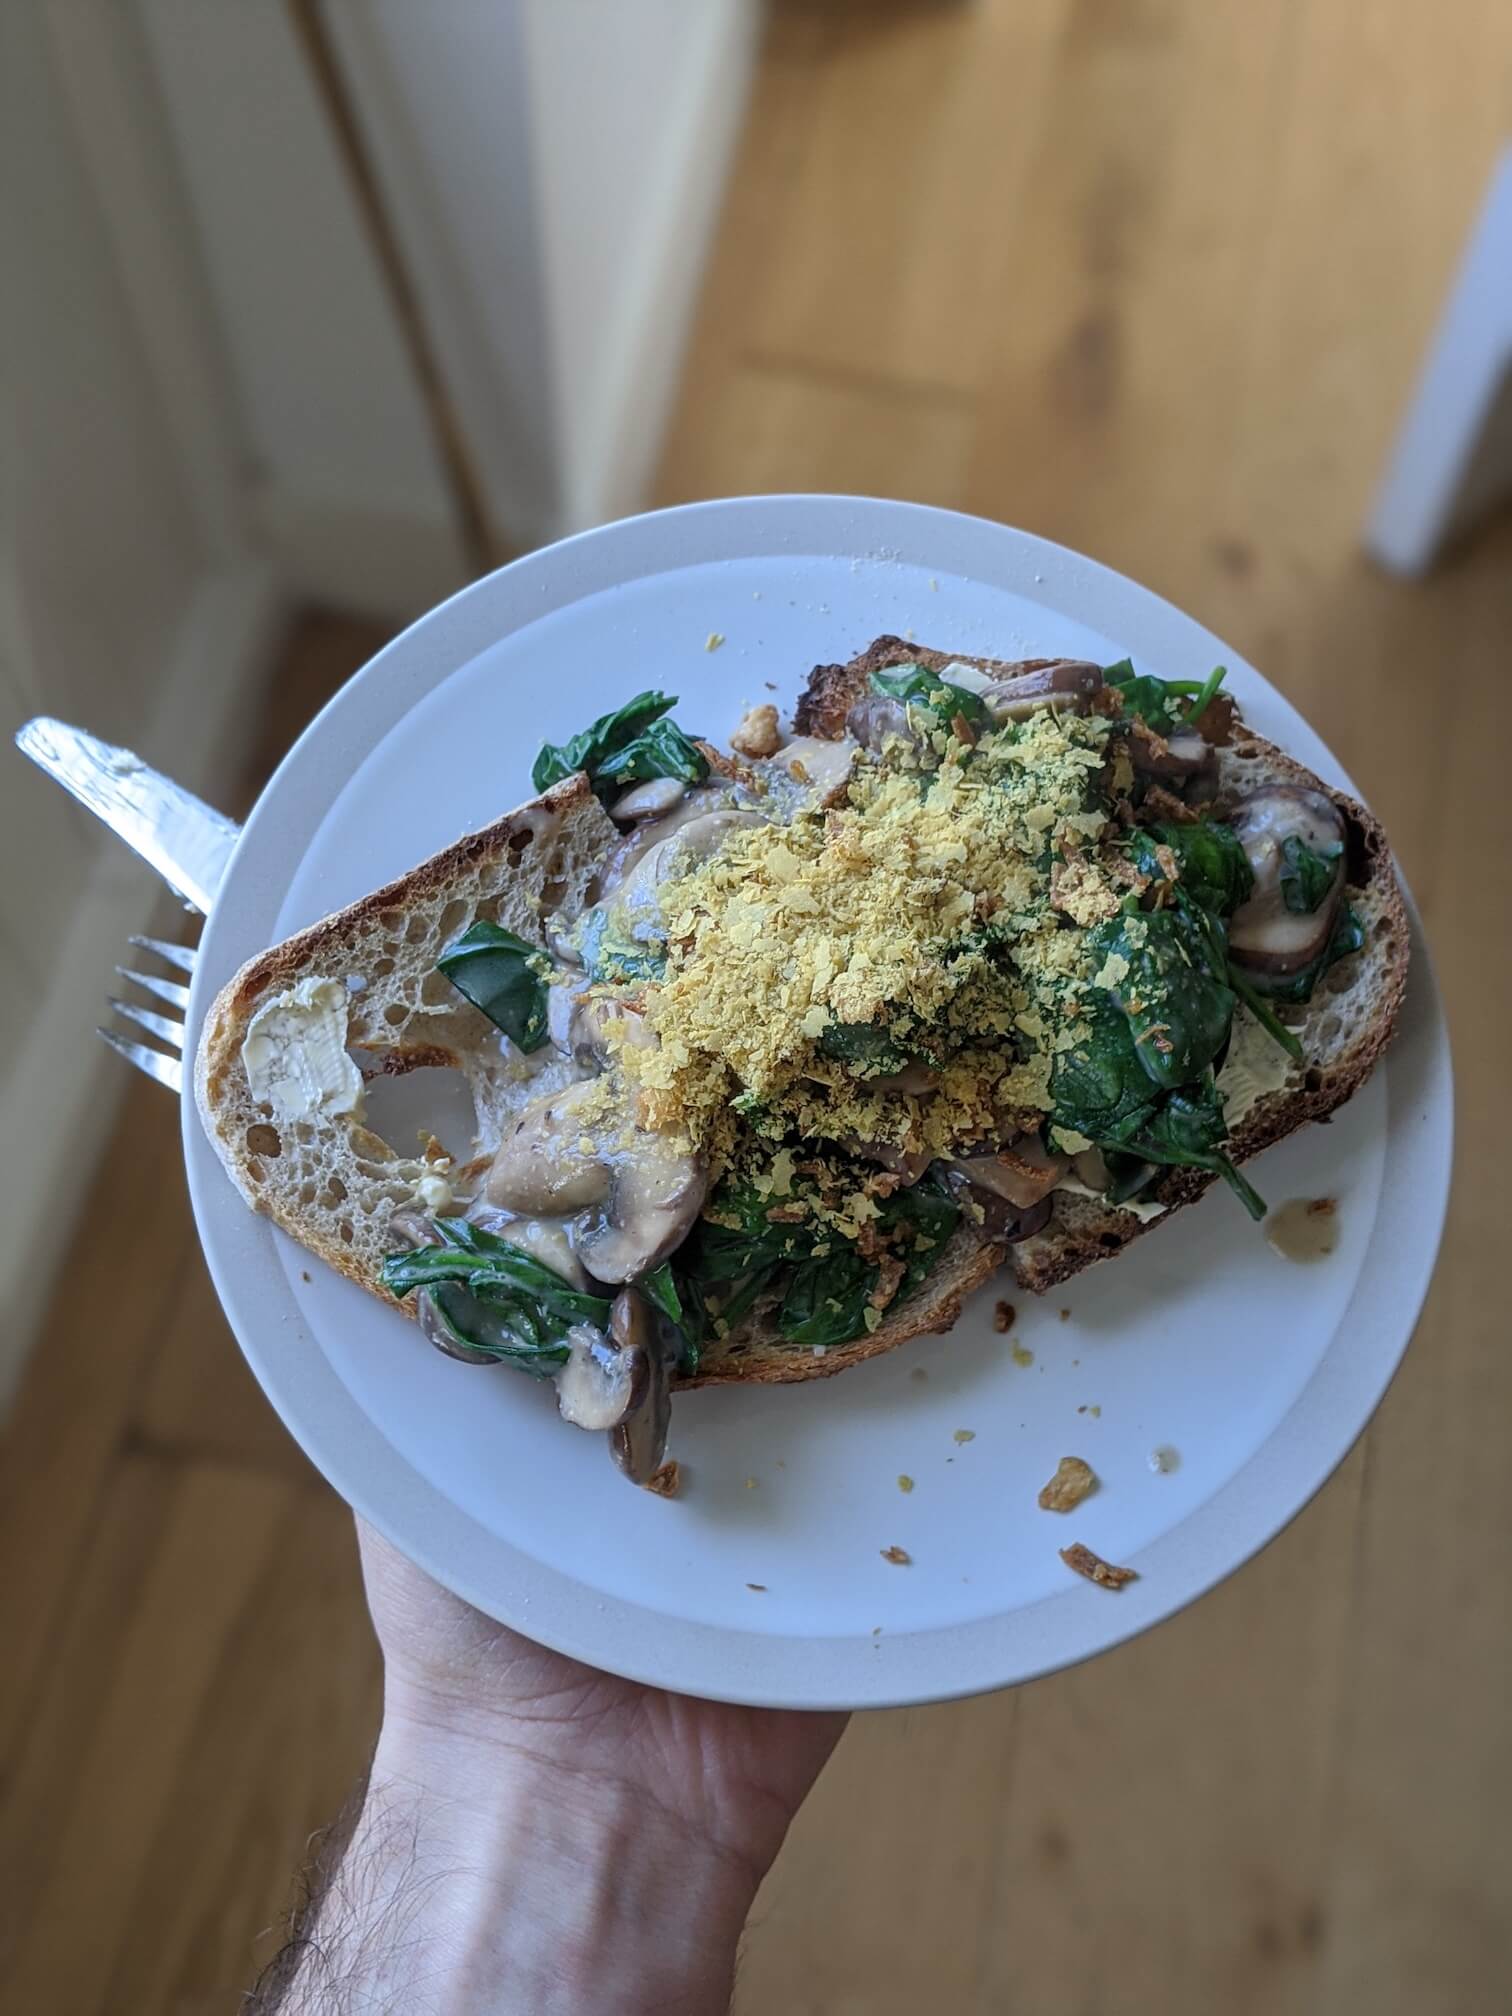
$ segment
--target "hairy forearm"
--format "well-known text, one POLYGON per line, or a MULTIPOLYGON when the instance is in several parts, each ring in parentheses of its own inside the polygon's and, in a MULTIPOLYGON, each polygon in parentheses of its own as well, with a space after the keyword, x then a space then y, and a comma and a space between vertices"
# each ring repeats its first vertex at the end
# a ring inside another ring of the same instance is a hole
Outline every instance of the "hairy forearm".
POLYGON ((403 2009, 410 2016, 479 2016, 492 2010, 529 2011, 534 2016, 634 2016, 653 2011, 701 2016, 727 2008, 738 1939, 759 1871, 702 1838, 621 1785, 501 1755, 498 1743, 400 1730, 384 1732, 351 1836, 295 1938, 251 2007, 268 2016, 330 2016, 403 2009))

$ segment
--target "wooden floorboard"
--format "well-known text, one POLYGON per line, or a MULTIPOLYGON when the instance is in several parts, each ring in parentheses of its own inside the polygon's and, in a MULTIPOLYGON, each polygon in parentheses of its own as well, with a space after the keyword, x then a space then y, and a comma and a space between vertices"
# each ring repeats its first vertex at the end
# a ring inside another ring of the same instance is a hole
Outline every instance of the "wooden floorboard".
MULTIPOLYGON (((1511 1966, 1511 1600, 1498 1549, 1512 1519, 1512 1367, 1502 1280, 1512 1068, 1502 1028, 1512 974, 1503 812, 1512 525, 1503 522, 1420 587, 1380 578, 1355 546, 1385 447, 1512 109, 1512 47, 1503 0, 1289 0, 1238 9, 1185 0, 794 0, 776 9, 655 499, 817 487, 922 497, 1047 531, 1151 582, 1244 650, 1306 710, 1385 817, 1428 921, 1457 1046, 1459 1148, 1445 1257, 1412 1351, 1368 1435, 1313 1505, 1258 1559, 1190 1612, 1088 1667, 991 1700, 857 1721, 761 1896, 741 1972, 739 2016, 997 2016, 1474 2016, 1503 2007, 1511 1966)), ((268 1952, 304 1837, 333 1816, 371 1738, 378 1685, 344 1513, 280 1430, 229 1341, 193 1245, 170 1102, 135 1086, 3 1444, 0 1499, 0 2007, 49 2016, 225 2010, 268 1952)), ((247 790, 379 634, 322 616, 290 638, 247 790)))

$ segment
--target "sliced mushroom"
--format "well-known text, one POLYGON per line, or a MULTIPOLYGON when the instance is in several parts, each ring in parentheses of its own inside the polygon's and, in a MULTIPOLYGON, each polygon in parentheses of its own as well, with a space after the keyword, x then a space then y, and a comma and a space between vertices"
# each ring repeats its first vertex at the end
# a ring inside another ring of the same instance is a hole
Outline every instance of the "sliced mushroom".
POLYGON ((1052 1200, 1048 1195, 1032 1206, 1021 1209, 995 1191, 979 1186, 962 1173, 964 1163, 941 1164, 947 1185, 990 1239, 1001 1244, 1012 1244, 1037 1232, 1048 1222, 1052 1212, 1052 1200))
POLYGON ((859 746, 850 735, 832 739, 810 736, 792 736, 776 754, 751 766, 768 783, 768 797, 787 813, 836 802, 843 796, 859 746))
POLYGON ((1129 724, 1128 750, 1135 770, 1145 776, 1168 780, 1185 781, 1212 767, 1211 747, 1196 730, 1182 731, 1165 739, 1136 717, 1129 724))
POLYGON ((581 973, 574 973, 570 977, 554 979, 548 991, 547 1012, 547 1029, 550 1042, 559 1051, 566 1055, 572 1054, 572 1022, 588 982, 581 973))
POLYGON ((588 1323, 574 1324, 567 1334, 568 1361, 553 1377, 561 1416, 570 1424, 589 1431, 607 1432, 617 1427, 644 1398, 649 1379, 648 1354, 644 1349, 629 1349, 588 1323))
POLYGON ((1111 1174, 1105 1156, 1100 1149, 1094 1147, 1079 1152, 1072 1157, 1072 1168, 1077 1178, 1087 1188, 1101 1196, 1111 1184, 1111 1174))
POLYGON ((1328 946, 1342 898, 1344 881, 1344 825, 1338 809, 1325 794, 1301 786, 1271 785, 1252 793, 1235 805, 1229 819, 1254 872, 1254 890, 1231 920, 1228 946, 1233 960, 1259 973, 1284 976, 1298 972, 1318 958, 1328 946), (1286 908, 1281 881, 1284 843, 1295 836, 1322 856, 1339 849, 1332 885, 1315 912, 1293 912, 1286 908))
POLYGON ((584 1068, 601 1069, 611 1062, 615 1044, 633 1048, 655 1048, 656 1040, 640 1012, 612 995, 594 995, 580 1001, 575 1006, 568 1032, 568 1049, 575 1061, 584 1068))
POLYGON ((1035 1135, 1026 1135, 996 1153, 957 1158, 948 1165, 974 1187, 1001 1198, 1021 1211, 1029 1210, 1045 1199, 1070 1168, 1069 1157, 1046 1149, 1035 1135))
POLYGON ((1092 696, 1102 689, 1104 682, 1102 668, 1092 662, 1063 659, 1026 671, 1013 678, 989 683, 981 689, 980 698, 995 722, 1000 724, 1025 719, 1041 708, 1058 702, 1071 711, 1087 712, 1092 696))
POLYGON ((636 1291, 626 1288, 614 1299, 610 1320, 610 1338, 632 1364, 631 1397, 618 1423, 610 1431, 610 1451, 615 1464, 630 1481, 643 1486, 649 1483, 664 1459, 671 1412, 670 1374, 668 1364, 658 1345, 648 1305, 636 1291))
POLYGON ((681 797, 666 814, 638 822, 610 852, 589 888, 588 902, 597 903, 621 887, 627 878, 648 853, 682 830, 714 812, 733 806, 735 788, 722 777, 691 789, 684 788, 681 797))
POLYGON ((633 1129, 627 1145, 616 1145, 604 1169, 608 1190, 595 1207, 580 1214, 573 1227, 574 1247, 585 1266, 600 1282, 626 1283, 658 1265, 682 1242, 701 1209, 708 1191, 708 1173, 699 1157, 677 1149, 666 1135, 633 1129))
POLYGON ((658 885, 690 871, 717 852, 732 832, 764 823, 759 813, 728 807, 701 815, 649 847, 625 874, 614 894, 614 906, 626 935, 634 936, 636 924, 658 915, 658 885))
POLYGON ((649 780, 633 786, 617 799, 611 809, 611 817, 619 824, 633 824, 649 818, 659 818, 669 813, 683 801, 689 788, 685 782, 675 777, 664 777, 649 780))
POLYGON ((588 1107, 599 1100, 598 1082, 589 1079, 531 1101, 499 1146, 482 1189, 487 1203, 527 1216, 563 1216, 598 1204, 610 1193, 610 1174, 586 1125, 588 1107))
POLYGON ((571 1245, 566 1221, 558 1218, 521 1216, 488 1204, 483 1197, 473 1203, 465 1213, 468 1221, 517 1247, 552 1270, 581 1292, 591 1292, 592 1283, 571 1245))

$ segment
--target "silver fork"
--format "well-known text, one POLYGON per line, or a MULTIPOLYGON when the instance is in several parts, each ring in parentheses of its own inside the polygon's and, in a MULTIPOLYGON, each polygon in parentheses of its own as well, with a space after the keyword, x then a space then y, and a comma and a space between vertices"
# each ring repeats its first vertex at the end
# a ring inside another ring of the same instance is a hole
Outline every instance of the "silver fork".
MULTIPOLYGON (((114 1011, 169 1046, 168 1052, 142 1043, 109 1026, 99 1026, 96 1033, 122 1057, 175 1093, 183 1092, 184 1015, 189 1003, 189 987, 173 980, 116 965, 115 973, 179 1012, 179 1020, 117 996, 109 996, 109 1005, 114 1011)), ((147 952, 186 975, 192 975, 197 949, 133 933, 129 944, 147 952)))
MULTIPOLYGON (((240 831, 236 824, 131 753, 48 716, 26 723, 14 738, 19 748, 153 866, 190 912, 208 915, 240 831)), ((184 1018, 190 990, 183 982, 117 965, 116 973, 177 1013, 177 1018, 131 1001, 110 997, 109 1005, 118 1014, 167 1046, 166 1050, 149 1046, 114 1028, 101 1026, 97 1032, 117 1053, 176 1094, 183 1091, 184 1018)), ((196 949, 134 933, 129 942, 185 976, 193 975, 196 949)))

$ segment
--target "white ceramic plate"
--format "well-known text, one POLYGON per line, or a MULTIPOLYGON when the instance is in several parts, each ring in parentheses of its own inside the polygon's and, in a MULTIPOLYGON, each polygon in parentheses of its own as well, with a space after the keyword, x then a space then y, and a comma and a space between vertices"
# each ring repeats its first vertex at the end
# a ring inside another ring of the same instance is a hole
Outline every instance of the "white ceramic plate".
MULTIPOLYGON (((1385 1067, 1329 1127, 1308 1129, 1261 1159, 1252 1175, 1271 1202, 1324 1193, 1339 1198, 1341 1242, 1329 1260, 1303 1268, 1279 1259, 1224 1189, 1040 1305, 1024 1295, 1011 1339, 994 1331, 989 1290, 947 1338, 925 1339, 835 1380, 680 1396, 671 1444, 689 1480, 673 1503, 631 1490, 610 1466, 601 1441, 560 1425, 549 1386, 444 1360, 405 1322, 318 1265, 241 1204, 185 1102, 185 1146, 197 1221, 223 1303, 252 1367, 289 1428, 334 1486, 408 1554, 474 1604, 549 1644, 624 1675, 707 1696, 803 1707, 913 1703, 1002 1687, 1101 1651, 1169 1615, 1235 1569, 1295 1515, 1342 1458, 1376 1406, 1411 1333, 1437 1250, 1450 1161, 1450 1070, 1437 993, 1420 941, 1403 1026, 1385 1067), (1068 1518, 1039 1511, 1036 1491, 1067 1453, 1090 1461, 1102 1488, 1068 1518), (1139 1572, 1117 1595, 1074 1577, 1056 1551, 1073 1539, 1139 1572), (1173 1472, 1150 1467, 1157 1446, 1178 1452, 1173 1472)), ((886 630, 972 654, 1124 656, 1166 676, 1200 677, 1222 661, 1252 723, 1329 779, 1349 781, 1299 715, 1216 638, 1154 595, 1089 560, 1011 529, 937 510, 872 500, 802 496, 720 501, 611 525, 534 554, 471 587, 405 632, 339 694, 296 744, 252 813, 204 938, 189 1023, 244 957, 378 885, 527 796, 533 751, 647 685, 679 694, 682 722, 722 737, 748 700, 792 700, 813 663, 844 659, 886 630)))

